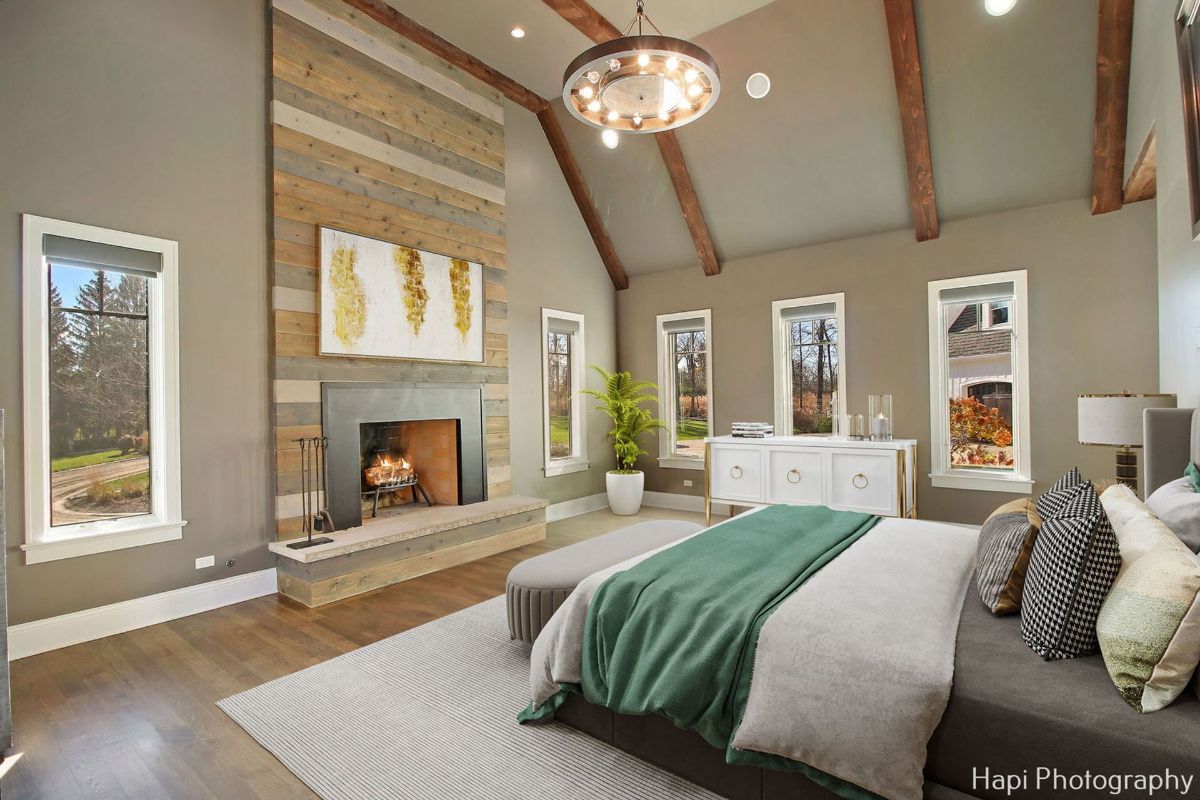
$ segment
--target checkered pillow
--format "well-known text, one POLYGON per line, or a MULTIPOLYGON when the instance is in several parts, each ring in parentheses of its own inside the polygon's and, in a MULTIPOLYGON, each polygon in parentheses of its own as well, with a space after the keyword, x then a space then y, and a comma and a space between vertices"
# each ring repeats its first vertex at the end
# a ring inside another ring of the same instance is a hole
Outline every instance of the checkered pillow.
POLYGON ((1046 661, 1090 655, 1098 651, 1096 623, 1100 608, 1122 563, 1116 535, 1091 483, 1082 482, 1062 497, 1059 512, 1045 518, 1033 550, 1025 583, 1021 613, 1023 638, 1027 644, 1046 661))
POLYGON ((1086 482, 1076 466, 1066 473, 1046 492, 1039 497, 1036 502, 1036 509, 1040 517, 1044 520, 1060 512, 1074 489, 1086 482))

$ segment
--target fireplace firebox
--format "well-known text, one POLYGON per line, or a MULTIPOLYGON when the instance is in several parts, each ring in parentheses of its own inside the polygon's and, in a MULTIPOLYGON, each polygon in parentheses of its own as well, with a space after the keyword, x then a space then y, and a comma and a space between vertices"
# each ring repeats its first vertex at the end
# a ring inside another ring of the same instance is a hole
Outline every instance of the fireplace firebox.
POLYGON ((326 480, 330 511, 337 529, 355 527, 378 516, 411 511, 433 505, 462 505, 486 500, 486 466, 484 448, 482 386, 471 385, 392 383, 327 383, 322 383, 322 422, 329 441, 326 480))

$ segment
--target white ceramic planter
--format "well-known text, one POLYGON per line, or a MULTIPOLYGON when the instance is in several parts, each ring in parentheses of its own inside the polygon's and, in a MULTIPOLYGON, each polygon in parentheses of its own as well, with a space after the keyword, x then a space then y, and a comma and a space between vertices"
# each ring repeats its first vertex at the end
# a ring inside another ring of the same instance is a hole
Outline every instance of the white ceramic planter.
POLYGON ((606 484, 607 496, 610 508, 614 514, 627 516, 636 514, 639 510, 642 502, 644 482, 644 473, 640 471, 630 474, 622 474, 610 471, 606 475, 606 484))

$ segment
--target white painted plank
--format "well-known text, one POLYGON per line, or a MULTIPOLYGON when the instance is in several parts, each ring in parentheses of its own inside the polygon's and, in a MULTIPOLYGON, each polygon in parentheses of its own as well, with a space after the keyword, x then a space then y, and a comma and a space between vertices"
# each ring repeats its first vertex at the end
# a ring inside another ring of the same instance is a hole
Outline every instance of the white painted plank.
POLYGON ((273 309, 308 313, 318 313, 317 292, 287 287, 275 286, 273 290, 273 309))
POLYGON ((503 123, 504 110, 502 106, 476 93, 365 32, 301 0, 274 0, 274 6, 285 13, 390 68, 461 104, 499 123, 503 123))
POLYGON ((505 189, 446 167, 304 111, 275 100, 272 104, 272 119, 274 123, 377 160, 398 168, 501 205, 505 203, 505 189))
POLYGON ((274 385, 274 398, 276 403, 302 403, 321 402, 321 382, 317 380, 275 380, 274 385))

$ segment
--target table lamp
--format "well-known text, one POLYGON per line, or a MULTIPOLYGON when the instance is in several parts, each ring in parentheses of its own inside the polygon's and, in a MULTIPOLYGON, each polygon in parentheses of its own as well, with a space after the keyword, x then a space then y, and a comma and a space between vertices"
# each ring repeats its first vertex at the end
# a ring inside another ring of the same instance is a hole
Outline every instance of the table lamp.
POLYGON ((1173 394, 1140 394, 1121 393, 1117 394, 1090 394, 1078 396, 1078 440, 1082 444, 1120 447, 1116 455, 1116 479, 1130 486, 1136 494, 1138 486, 1137 457, 1132 448, 1143 447, 1143 412, 1150 408, 1176 408, 1178 398, 1173 394))

